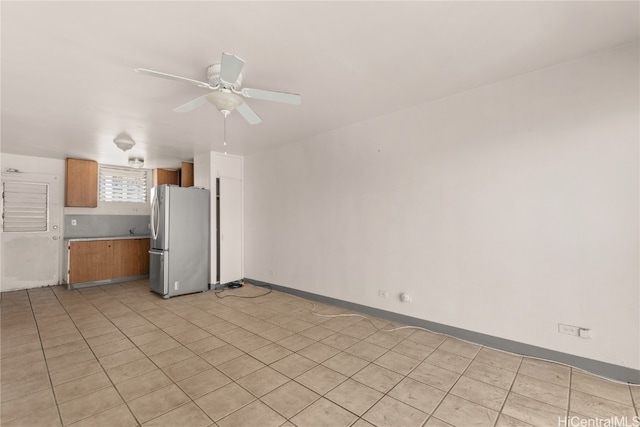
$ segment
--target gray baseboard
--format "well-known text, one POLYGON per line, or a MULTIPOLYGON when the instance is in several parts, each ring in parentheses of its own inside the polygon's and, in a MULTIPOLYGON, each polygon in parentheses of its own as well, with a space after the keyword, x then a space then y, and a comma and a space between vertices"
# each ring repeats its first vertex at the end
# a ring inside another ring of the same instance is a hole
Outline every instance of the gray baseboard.
POLYGON ((322 303, 327 304, 411 326, 416 326, 488 347, 521 355, 553 361, 572 366, 597 375, 616 380, 633 384, 640 384, 640 370, 625 367, 540 347, 476 332, 430 321, 341 300, 253 279, 247 278, 244 281, 260 286, 268 286, 275 290, 322 303))
POLYGON ((148 273, 147 275, 142 275, 123 277, 111 279, 107 279, 98 281, 90 282, 79 283, 73 284, 65 283, 67 290, 74 290, 98 286, 121 283, 135 280, 139 280, 144 279, 149 277, 148 273))

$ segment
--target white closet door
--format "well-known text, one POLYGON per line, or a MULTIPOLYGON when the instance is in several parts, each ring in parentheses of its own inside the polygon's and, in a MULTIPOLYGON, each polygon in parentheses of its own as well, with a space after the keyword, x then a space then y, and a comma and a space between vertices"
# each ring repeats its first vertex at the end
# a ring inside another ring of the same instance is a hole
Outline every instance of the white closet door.
POLYGON ((220 177, 220 184, 220 283, 226 283, 242 279, 242 180, 220 177))

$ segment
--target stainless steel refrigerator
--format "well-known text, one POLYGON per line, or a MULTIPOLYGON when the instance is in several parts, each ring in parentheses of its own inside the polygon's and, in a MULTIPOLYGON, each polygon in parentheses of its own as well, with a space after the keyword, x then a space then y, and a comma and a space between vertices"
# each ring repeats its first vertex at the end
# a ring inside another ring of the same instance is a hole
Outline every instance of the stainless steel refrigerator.
POLYGON ((171 185, 160 185, 151 189, 151 237, 150 262, 150 289, 166 298, 179 295, 209 290, 210 195, 208 190, 191 187, 182 187, 171 185))

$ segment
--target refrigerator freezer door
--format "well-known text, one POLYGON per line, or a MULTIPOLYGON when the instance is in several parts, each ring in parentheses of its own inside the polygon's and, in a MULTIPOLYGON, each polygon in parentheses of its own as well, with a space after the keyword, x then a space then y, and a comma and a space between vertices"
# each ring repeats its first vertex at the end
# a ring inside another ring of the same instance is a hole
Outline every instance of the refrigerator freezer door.
POLYGON ((169 271, 168 280, 168 291, 170 295, 175 295, 205 291, 209 289, 209 228, 210 218, 209 191, 203 189, 172 187, 167 188, 170 201, 168 208, 169 225, 168 229, 169 253, 165 255, 165 263, 169 271))
POLYGON ((170 220, 169 214, 170 202, 170 186, 163 185, 152 188, 151 193, 151 248, 155 249, 168 250, 170 247, 170 236, 169 232, 170 220))
POLYGON ((165 251, 152 249, 149 251, 150 257, 150 268, 149 285, 152 291, 164 296, 167 298, 169 293, 168 284, 168 271, 165 259, 168 253, 165 251))

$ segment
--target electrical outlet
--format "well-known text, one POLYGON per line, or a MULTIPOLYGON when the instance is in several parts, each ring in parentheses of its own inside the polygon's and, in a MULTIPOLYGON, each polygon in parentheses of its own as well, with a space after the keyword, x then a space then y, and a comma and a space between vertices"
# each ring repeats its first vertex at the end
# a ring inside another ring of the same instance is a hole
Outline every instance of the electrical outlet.
POLYGON ((566 325, 562 324, 558 324, 558 332, 564 334, 575 336, 579 336, 579 332, 580 328, 575 326, 566 325))
POLYGON ((590 329, 586 328, 568 325, 562 324, 558 324, 558 332, 564 334, 570 335, 586 339, 591 339, 591 333, 590 329))
POLYGON ((386 290, 378 290, 378 295, 379 297, 388 298, 388 291, 386 290))
POLYGON ((179 288, 179 281, 175 281, 174 284, 174 290, 178 290, 179 288))
POLYGON ((400 298, 402 302, 412 302, 412 298, 411 294, 404 292, 400 294, 400 298))
POLYGON ((77 220, 76 219, 72 219, 71 221, 71 225, 74 226, 78 225, 77 224, 77 220))

